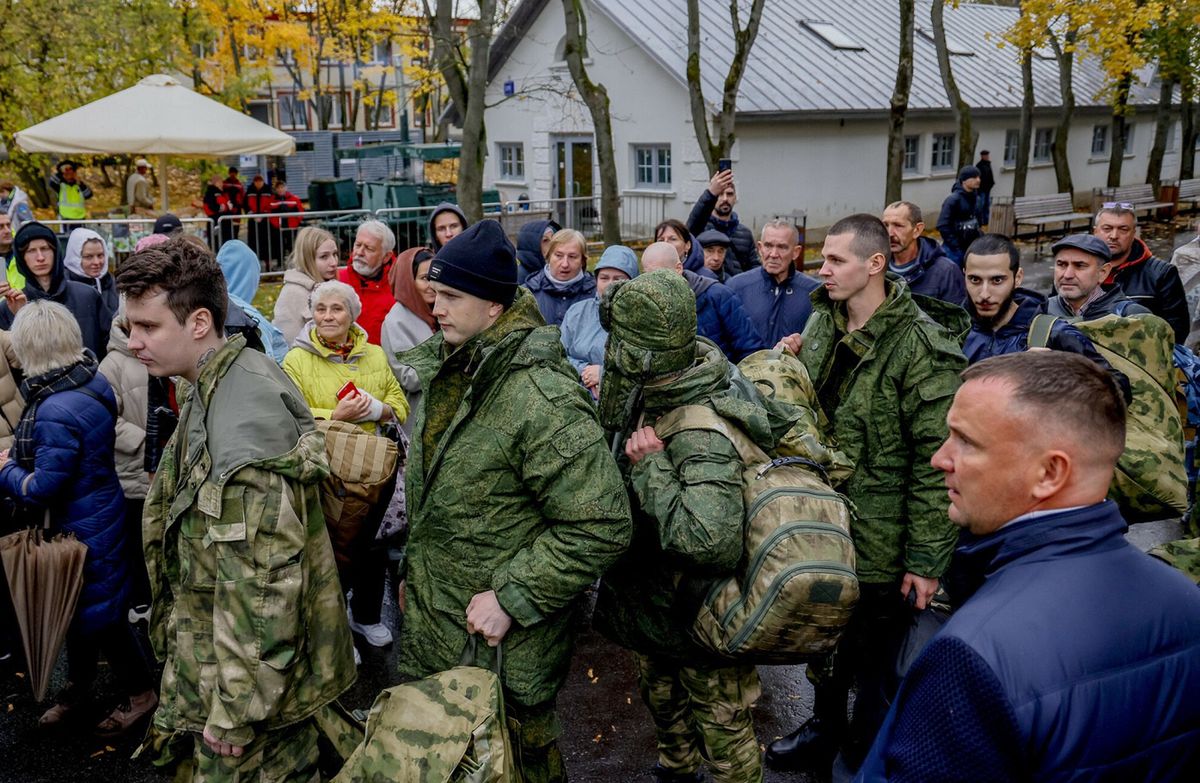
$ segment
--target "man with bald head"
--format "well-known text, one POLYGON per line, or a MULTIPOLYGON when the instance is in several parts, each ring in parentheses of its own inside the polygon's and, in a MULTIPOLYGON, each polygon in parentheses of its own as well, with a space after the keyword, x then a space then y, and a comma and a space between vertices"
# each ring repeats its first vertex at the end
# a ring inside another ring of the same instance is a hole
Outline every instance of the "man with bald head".
POLYGON ((655 242, 648 246, 642 256, 643 271, 647 272, 662 269, 671 270, 683 276, 696 297, 698 334, 716 344, 731 362, 736 363, 749 354, 768 347, 745 311, 738 296, 725 285, 685 269, 675 248, 667 242, 655 242))
POLYGON ((1200 693, 1200 594, 1186 577, 1134 548, 1123 538, 1127 525, 1106 493, 1125 442, 1125 404, 1112 377, 1079 355, 1058 351, 1015 353, 987 359, 967 369, 947 417, 950 435, 930 462, 945 475, 951 521, 963 529, 956 560, 966 576, 970 597, 914 662, 857 780, 975 781, 1080 779, 1095 780, 1191 780, 1200 762, 1200 701, 1181 695, 1200 693))

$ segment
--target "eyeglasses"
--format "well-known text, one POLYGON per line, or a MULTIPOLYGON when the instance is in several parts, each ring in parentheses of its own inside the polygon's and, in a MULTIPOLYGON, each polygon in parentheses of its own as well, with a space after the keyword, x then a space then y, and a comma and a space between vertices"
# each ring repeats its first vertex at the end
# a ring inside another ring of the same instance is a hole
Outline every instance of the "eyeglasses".
POLYGON ((1134 204, 1130 202, 1105 202, 1101 204, 1101 209, 1114 209, 1133 210, 1134 204))

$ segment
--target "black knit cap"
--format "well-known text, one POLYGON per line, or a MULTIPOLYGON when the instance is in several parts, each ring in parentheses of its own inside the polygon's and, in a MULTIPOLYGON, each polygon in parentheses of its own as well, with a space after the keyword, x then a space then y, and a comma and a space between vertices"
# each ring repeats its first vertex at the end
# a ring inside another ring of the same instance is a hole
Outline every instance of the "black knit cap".
POLYGON ((517 266, 515 249, 496 220, 481 220, 447 242, 436 254, 430 266, 429 279, 483 299, 510 307, 515 297, 517 288, 517 266))
POLYGON ((59 249, 57 236, 49 227, 39 222, 32 221, 22 225, 14 237, 13 244, 17 255, 23 254, 25 250, 32 241, 39 238, 46 240, 57 255, 59 249))

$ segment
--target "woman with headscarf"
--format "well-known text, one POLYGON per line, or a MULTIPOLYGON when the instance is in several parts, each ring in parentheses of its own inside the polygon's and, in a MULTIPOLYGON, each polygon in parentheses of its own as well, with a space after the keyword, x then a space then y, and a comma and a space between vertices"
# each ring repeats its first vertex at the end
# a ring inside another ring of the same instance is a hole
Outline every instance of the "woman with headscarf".
POLYGON ((283 284, 275 304, 272 323, 282 334, 287 346, 291 347, 304 326, 312 317, 309 301, 313 289, 317 284, 336 278, 339 261, 339 253, 337 241, 331 233, 318 227, 310 226, 301 229, 297 234, 292 253, 289 259, 289 267, 284 273, 283 284))
MULTIPOLYGON (((410 411, 415 411, 421 396, 421 386, 414 369, 397 361, 397 354, 423 342, 440 329, 431 309, 435 298, 428 276, 433 254, 425 246, 407 250, 399 256, 390 273, 395 303, 385 317, 382 328, 381 343, 389 364, 406 395, 410 411)), ((406 434, 411 434, 412 416, 402 426, 406 434)))
POLYGON ((118 309, 118 293, 114 278, 109 269, 109 258, 106 244, 99 234, 87 228, 77 228, 70 233, 64 259, 68 279, 94 287, 111 313, 115 315, 118 309))
POLYGON ((98 654, 102 651, 129 701, 115 709, 97 727, 98 734, 119 736, 153 711, 157 704, 153 680, 125 615, 130 584, 124 524, 124 498, 114 465, 116 402, 110 384, 98 373, 96 359, 84 349, 78 323, 66 306, 42 299, 24 305, 15 320, 11 334, 13 348, 26 373, 21 392, 27 403, 16 430, 12 449, 0 452, 0 491, 47 516, 52 531, 70 533, 87 546, 81 592, 67 638, 68 683, 39 721, 42 726, 57 726, 84 704, 96 675, 98 654))

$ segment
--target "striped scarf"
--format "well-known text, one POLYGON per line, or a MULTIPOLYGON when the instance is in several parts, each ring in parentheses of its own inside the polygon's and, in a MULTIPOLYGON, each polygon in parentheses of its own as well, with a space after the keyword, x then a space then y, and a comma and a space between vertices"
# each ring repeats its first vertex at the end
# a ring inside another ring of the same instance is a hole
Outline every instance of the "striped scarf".
POLYGON ((33 435, 38 406, 47 398, 55 393, 78 388, 90 382, 98 370, 98 364, 94 355, 85 348, 83 358, 73 364, 55 369, 41 375, 28 377, 22 383, 20 391, 27 403, 15 430, 11 456, 19 466, 27 471, 34 471, 35 444, 33 435))

